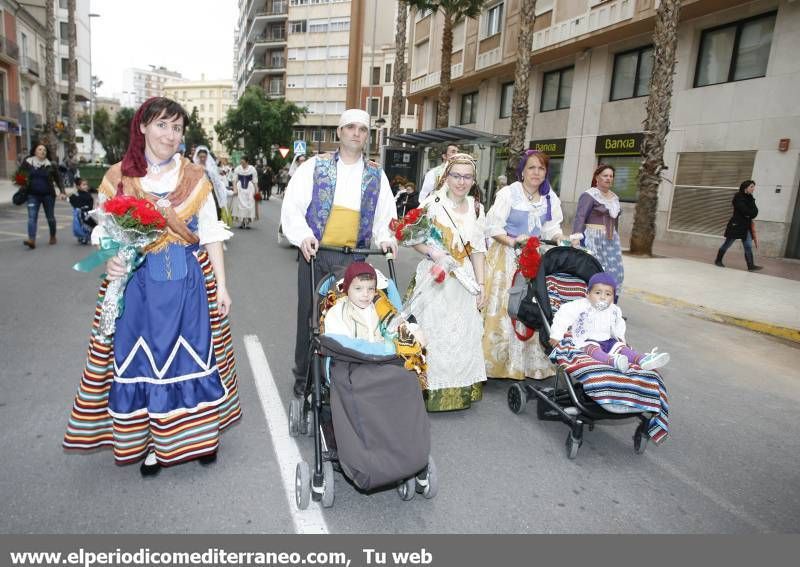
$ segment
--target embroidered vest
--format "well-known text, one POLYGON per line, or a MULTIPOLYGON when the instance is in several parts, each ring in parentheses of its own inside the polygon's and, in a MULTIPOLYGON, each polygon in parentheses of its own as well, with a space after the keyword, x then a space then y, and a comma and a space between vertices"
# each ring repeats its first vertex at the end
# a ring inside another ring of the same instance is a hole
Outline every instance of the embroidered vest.
MULTIPOLYGON (((340 155, 336 152, 332 157, 324 156, 317 156, 314 168, 312 198, 306 213, 306 221, 317 240, 321 241, 333 206, 336 185, 337 163, 340 155)), ((365 159, 361 185, 361 200, 360 217, 357 241, 357 247, 366 248, 370 245, 375 212, 381 185, 381 168, 365 159)))

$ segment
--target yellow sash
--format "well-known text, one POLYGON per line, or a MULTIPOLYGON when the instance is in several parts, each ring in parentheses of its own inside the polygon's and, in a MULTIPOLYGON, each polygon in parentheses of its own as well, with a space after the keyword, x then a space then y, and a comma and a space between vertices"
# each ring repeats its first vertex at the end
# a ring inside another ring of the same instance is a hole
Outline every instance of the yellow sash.
POLYGON ((356 247, 360 218, 360 211, 334 205, 325 227, 321 243, 324 245, 341 247, 345 246, 356 247))

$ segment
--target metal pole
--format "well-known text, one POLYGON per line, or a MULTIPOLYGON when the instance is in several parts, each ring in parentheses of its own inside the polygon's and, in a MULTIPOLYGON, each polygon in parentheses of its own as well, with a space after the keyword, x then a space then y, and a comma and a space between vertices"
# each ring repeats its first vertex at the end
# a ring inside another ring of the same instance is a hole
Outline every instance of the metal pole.
POLYGON ((89 13, 89 29, 90 35, 89 40, 90 54, 89 52, 90 82, 90 145, 90 156, 89 163, 93 165, 95 156, 95 144, 94 119, 95 80, 92 71, 92 35, 91 26, 92 18, 99 17, 99 14, 95 14, 89 13))
POLYGON ((369 74, 368 72, 370 84, 369 95, 367 103, 367 111, 369 115, 369 122, 368 135, 366 145, 366 154, 369 159, 370 153, 372 125, 371 102, 373 98, 373 86, 372 74, 374 67, 376 33, 377 5, 377 0, 375 0, 373 10, 373 25, 372 44, 370 65, 369 74))

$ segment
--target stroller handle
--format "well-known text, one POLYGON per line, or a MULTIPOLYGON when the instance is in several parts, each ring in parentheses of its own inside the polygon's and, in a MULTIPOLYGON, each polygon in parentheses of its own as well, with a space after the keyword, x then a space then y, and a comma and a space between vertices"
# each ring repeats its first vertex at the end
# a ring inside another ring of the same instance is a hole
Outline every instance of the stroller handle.
POLYGON ((391 254, 391 252, 385 252, 381 249, 369 248, 355 248, 347 246, 341 247, 323 245, 319 245, 317 249, 322 250, 337 252, 350 255, 350 254, 357 255, 384 255, 391 254))

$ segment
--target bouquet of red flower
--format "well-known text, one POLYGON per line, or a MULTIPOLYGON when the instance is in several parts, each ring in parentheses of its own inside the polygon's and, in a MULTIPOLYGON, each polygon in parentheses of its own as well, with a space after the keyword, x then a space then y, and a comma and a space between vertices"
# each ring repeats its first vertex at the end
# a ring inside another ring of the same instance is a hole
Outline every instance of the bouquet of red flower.
POLYGON ((21 169, 18 169, 12 178, 12 182, 17 186, 21 188, 26 186, 28 181, 28 173, 21 169))
POLYGON ((424 243, 431 237, 432 224, 424 209, 420 208, 408 210, 402 219, 392 219, 389 226, 399 243, 405 246, 411 246, 424 243))
POLYGON ((26 203, 28 199, 27 187, 28 177, 27 172, 19 168, 11 179, 12 181, 18 188, 16 192, 12 197, 12 201, 14 205, 20 206, 26 203))
POLYGON ((125 287, 132 273, 144 260, 144 249, 161 236, 166 228, 166 219, 150 200, 126 195, 118 195, 104 203, 101 210, 97 209, 91 212, 100 222, 103 230, 107 236, 101 237, 99 251, 75 265, 74 269, 88 272, 117 255, 126 264, 127 276, 110 282, 106 289, 100 323, 101 334, 106 338, 114 333, 116 319, 121 315, 124 308, 123 296, 125 287))
POLYGON ((518 268, 521 273, 527 280, 531 280, 535 278, 538 272, 541 261, 541 256, 539 252, 540 240, 536 237, 530 237, 521 248, 517 257, 517 262, 518 268))

